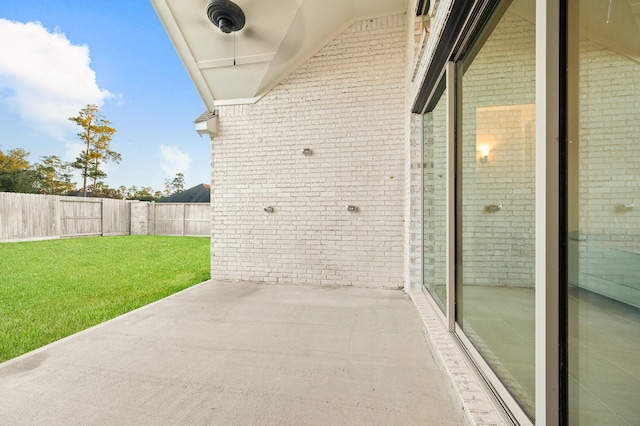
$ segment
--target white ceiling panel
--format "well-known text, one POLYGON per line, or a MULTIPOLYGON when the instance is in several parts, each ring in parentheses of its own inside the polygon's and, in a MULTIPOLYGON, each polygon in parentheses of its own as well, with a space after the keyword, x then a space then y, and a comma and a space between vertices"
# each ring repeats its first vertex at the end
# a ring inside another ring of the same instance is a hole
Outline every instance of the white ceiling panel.
POLYGON ((236 33, 225 34, 209 21, 206 10, 210 0, 150 0, 202 98, 211 112, 218 103, 245 103, 257 100, 269 91, 348 26, 359 20, 381 16, 404 13, 407 6, 407 0, 234 0, 242 8, 246 18, 245 27, 236 33))

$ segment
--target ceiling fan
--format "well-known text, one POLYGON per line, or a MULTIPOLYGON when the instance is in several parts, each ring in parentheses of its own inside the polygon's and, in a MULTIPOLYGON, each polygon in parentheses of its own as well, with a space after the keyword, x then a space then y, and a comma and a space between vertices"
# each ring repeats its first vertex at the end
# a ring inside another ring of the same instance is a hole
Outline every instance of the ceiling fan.
POLYGON ((236 4, 229 0, 212 0, 207 7, 207 15, 210 21, 224 33, 229 34, 240 30, 244 27, 246 20, 243 10, 236 4))
MULTIPOLYGON (((271 44, 266 37, 257 35, 252 29, 245 27, 246 21, 245 15, 241 7, 235 3, 229 0, 211 0, 207 6, 207 16, 210 22, 218 28, 223 34, 231 34, 233 37, 233 50, 232 65, 242 64, 243 65, 253 64, 272 60, 274 55, 271 44), (259 43, 265 46, 264 50, 270 52, 265 54, 244 56, 240 58, 236 58, 236 33, 243 30, 240 34, 243 40, 253 43, 259 43), (238 59, 240 63, 235 60, 238 59)), ((216 65, 213 67, 221 67, 227 65, 216 65)))

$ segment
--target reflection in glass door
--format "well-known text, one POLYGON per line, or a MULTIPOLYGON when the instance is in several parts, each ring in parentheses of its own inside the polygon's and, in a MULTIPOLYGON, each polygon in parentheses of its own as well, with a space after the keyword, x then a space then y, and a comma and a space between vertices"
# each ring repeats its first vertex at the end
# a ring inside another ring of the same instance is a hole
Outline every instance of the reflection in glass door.
POLYGON ((487 27, 462 63, 461 132, 458 142, 457 203, 458 224, 457 284, 457 325, 511 394, 529 416, 534 417, 535 374, 534 367, 535 203, 535 0, 514 0, 503 13, 495 27, 487 27))
MULTIPOLYGON (((446 99, 441 94, 434 108, 427 111, 423 117, 423 262, 423 283, 425 288, 432 296, 442 311, 446 314, 446 160, 446 99)), ((444 92, 444 81, 439 93, 444 92)))
POLYGON ((596 2, 589 0, 571 0, 569 11, 570 27, 569 38, 569 155, 568 168, 569 328, 569 407, 570 425, 637 425, 640 418, 640 240, 640 10, 636 1, 626 0, 596 2))

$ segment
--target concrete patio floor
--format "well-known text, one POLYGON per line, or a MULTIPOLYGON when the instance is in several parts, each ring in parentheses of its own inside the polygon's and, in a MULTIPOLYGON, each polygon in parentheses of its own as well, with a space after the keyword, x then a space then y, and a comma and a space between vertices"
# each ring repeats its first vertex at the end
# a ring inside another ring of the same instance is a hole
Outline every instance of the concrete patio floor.
POLYGON ((435 361, 424 333, 421 319, 408 295, 401 291, 369 289, 288 286, 208 281, 185 291, 0 365, 0 425, 389 425, 459 425, 468 423, 449 379, 435 361))

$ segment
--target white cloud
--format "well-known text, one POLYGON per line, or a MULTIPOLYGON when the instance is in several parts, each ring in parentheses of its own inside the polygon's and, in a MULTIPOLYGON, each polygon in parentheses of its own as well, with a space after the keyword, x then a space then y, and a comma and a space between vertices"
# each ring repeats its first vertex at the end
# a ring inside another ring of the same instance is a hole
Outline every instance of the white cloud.
POLYGON ((73 45, 62 32, 50 32, 38 22, 19 23, 0 18, 0 97, 0 104, 19 115, 24 123, 61 140, 68 132, 74 132, 76 127, 68 118, 74 116, 87 104, 102 105, 105 99, 111 97, 111 93, 98 87, 95 73, 90 66, 89 48, 85 45, 73 45))
POLYGON ((191 158, 188 154, 183 152, 179 148, 162 145, 160 147, 160 152, 162 159, 161 168, 167 175, 172 176, 178 173, 186 174, 193 160, 191 158))

